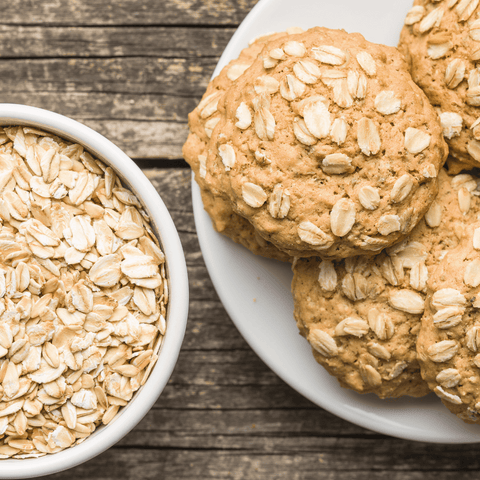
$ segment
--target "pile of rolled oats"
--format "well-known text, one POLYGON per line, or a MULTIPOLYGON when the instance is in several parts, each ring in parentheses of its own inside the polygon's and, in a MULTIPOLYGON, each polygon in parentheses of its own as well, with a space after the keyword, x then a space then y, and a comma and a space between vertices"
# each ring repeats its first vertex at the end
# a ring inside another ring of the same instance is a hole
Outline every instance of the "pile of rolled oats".
POLYGON ((113 170, 92 157, 83 147, 34 128, 13 126, 0 129, 0 458, 29 458, 57 452, 83 442, 100 424, 108 424, 146 381, 156 361, 166 327, 165 321, 168 291, 164 256, 149 223, 149 218, 134 194, 123 186, 113 170))

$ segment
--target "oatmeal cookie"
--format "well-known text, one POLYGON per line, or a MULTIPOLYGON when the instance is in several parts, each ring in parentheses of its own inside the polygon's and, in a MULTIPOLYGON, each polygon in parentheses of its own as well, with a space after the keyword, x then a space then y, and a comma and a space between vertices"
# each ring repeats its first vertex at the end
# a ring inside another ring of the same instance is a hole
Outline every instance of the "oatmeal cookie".
POLYGON ((451 155, 463 163, 456 171, 465 166, 480 166, 480 84, 480 69, 476 66, 480 58, 480 5, 478 0, 415 0, 412 8, 407 15, 401 36, 399 48, 405 55, 409 63, 413 79, 424 91, 432 104, 438 108, 445 138, 449 146, 451 155))
POLYGON ((219 121, 212 133, 205 165, 205 180, 213 195, 227 198, 235 212, 247 219, 261 236, 292 256, 321 256, 325 258, 343 258, 364 253, 373 254, 401 240, 412 230, 429 207, 437 192, 437 174, 445 159, 447 150, 438 117, 423 93, 412 81, 402 56, 396 49, 369 43, 360 35, 322 28, 314 28, 303 33, 269 41, 253 64, 228 90, 218 102, 219 121))
POLYGON ((435 271, 428 284, 428 296, 417 346, 423 376, 430 388, 439 396, 446 407, 452 412, 468 423, 480 423, 480 323, 478 319, 480 303, 480 224, 478 221, 467 228, 462 243, 447 255, 435 271))
POLYGON ((408 239, 373 258, 362 256, 333 262, 316 258, 300 259, 294 262, 294 276, 292 287, 295 303, 294 315, 301 334, 310 342, 315 359, 338 379, 341 385, 361 393, 373 392, 382 398, 406 395, 421 396, 429 392, 427 386, 422 380, 415 347, 421 317, 425 307, 426 282, 447 251, 456 247, 463 234, 463 225, 478 215, 477 196, 471 199, 473 207, 467 210, 463 198, 478 187, 471 176, 449 177, 443 169, 440 173, 440 193, 424 219, 413 231, 408 239))
MULTIPOLYGON (((247 70, 261 51, 266 41, 289 34, 286 32, 267 35, 252 41, 250 46, 242 51, 238 58, 231 61, 209 84, 201 102, 189 116, 190 133, 183 147, 183 156, 190 165, 195 174, 195 179, 200 188, 204 207, 211 218, 215 229, 253 252, 259 255, 284 261, 290 261, 290 257, 259 236, 249 222, 234 212, 228 202, 220 196, 214 196, 205 182, 205 163, 209 140, 214 129, 220 118, 220 114, 217 109, 217 105, 220 98, 231 85, 236 80, 247 70)), ((290 31, 296 32, 297 28, 290 31)))

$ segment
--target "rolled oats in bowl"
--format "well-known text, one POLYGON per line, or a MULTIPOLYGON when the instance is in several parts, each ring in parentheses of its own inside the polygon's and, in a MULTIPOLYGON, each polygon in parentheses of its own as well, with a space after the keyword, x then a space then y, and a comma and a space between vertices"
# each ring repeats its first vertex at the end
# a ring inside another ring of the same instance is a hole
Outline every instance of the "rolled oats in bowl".
POLYGON ((169 298, 164 254, 152 229, 148 215, 135 195, 124 187, 114 171, 94 157, 79 144, 70 142, 44 131, 26 126, 0 127, 0 459, 37 457, 57 452, 81 443, 101 425, 110 423, 120 409, 127 404, 146 381, 156 361, 166 328, 166 310, 169 298))

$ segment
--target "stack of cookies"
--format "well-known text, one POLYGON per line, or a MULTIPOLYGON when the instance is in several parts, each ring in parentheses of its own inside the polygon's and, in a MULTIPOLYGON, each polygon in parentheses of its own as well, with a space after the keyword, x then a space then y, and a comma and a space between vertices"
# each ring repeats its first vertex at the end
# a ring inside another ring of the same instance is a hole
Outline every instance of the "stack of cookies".
POLYGON ((191 166, 215 229, 259 255, 292 263, 295 318, 301 334, 309 341, 316 360, 345 387, 361 393, 376 393, 379 397, 422 396, 434 390, 448 408, 465 421, 480 423, 480 321, 475 319, 480 310, 480 187, 471 168, 480 164, 480 82, 480 0, 417 0, 407 16, 399 49, 369 43, 360 35, 318 27, 305 31, 298 28, 257 38, 211 82, 200 104, 189 116, 190 134, 182 152, 191 166), (449 151, 448 172, 443 168, 449 151))

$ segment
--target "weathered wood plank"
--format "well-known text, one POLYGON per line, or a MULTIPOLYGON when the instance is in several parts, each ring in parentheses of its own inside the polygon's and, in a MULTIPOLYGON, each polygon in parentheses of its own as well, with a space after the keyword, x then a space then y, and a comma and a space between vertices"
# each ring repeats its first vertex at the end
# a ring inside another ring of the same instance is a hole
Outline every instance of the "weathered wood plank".
MULTIPOLYGON (((186 123, 149 121, 111 120, 92 120, 79 118, 74 115, 68 115, 73 118, 90 127, 110 140, 132 158, 151 159, 182 159, 182 147, 188 135, 188 128, 186 123)), ((0 95, 0 103, 10 101, 0 95)), ((37 106, 33 101, 30 105, 37 106)))
POLYGON ((185 251, 185 255, 188 266, 199 266, 203 265, 203 259, 198 247, 198 239, 195 234, 187 233, 183 233, 180 229, 179 222, 176 222, 177 228, 179 231, 180 238, 185 251))
MULTIPOLYGON (((457 446, 452 448, 425 446, 421 449, 419 443, 405 450, 404 444, 378 440, 346 441, 342 439, 332 439, 329 445, 319 440, 315 451, 290 451, 277 454, 247 450, 223 450, 155 449, 113 448, 96 459, 69 472, 69 478, 75 479, 134 480, 141 478, 145 480, 164 478, 169 480, 192 479, 281 480, 455 480, 459 478, 466 480, 478 479, 478 449, 471 446, 457 446), (388 445, 388 452, 378 453, 382 444, 388 445), (99 473, 98 468, 101 464, 105 466, 99 473)), ((54 480, 65 478, 62 474, 49 477, 54 480)))
MULTIPOLYGON (((243 434, 227 433, 216 433, 213 426, 210 435, 201 434, 198 436, 190 434, 189 429, 179 431, 177 435, 166 434, 160 445, 156 444, 157 437, 156 432, 143 431, 143 436, 148 437, 146 446, 151 448, 192 449, 204 450, 208 449, 237 451, 243 450, 254 456, 266 453, 279 457, 283 455, 314 453, 321 454, 326 456, 333 451, 338 440, 336 431, 332 431, 333 436, 324 436, 315 432, 308 433, 304 432, 298 433, 286 431, 283 437, 276 430, 272 435, 256 434, 256 429, 250 424, 244 426, 243 434)), ((379 459, 377 467, 387 467, 386 457, 391 451, 392 443, 400 444, 405 442, 389 442, 381 448, 374 444, 381 442, 384 438, 373 435, 369 437, 363 437, 363 448, 357 448, 358 452, 352 452, 359 443, 358 439, 345 437, 340 439, 343 445, 341 452, 336 454, 334 459, 329 462, 331 468, 356 463, 350 468, 361 469, 368 469, 371 459, 365 454, 369 451, 376 454, 379 459)), ((418 459, 425 452, 423 448, 418 448, 416 458, 411 456, 408 462, 404 461, 404 467, 416 468, 418 459)), ((139 446, 122 441, 119 445, 130 448, 139 446)), ((403 445, 403 452, 411 450, 407 445, 403 445)), ((170 412, 171 417, 177 412, 170 412)), ((433 466, 431 461, 430 468, 433 466)))
POLYGON ((207 25, 224 26, 238 25, 258 0, 165 0, 161 1, 153 0, 107 0, 103 1, 95 0, 83 0, 79 3, 68 0, 35 1, 25 0, 16 0, 3 3, 2 8, 1 24, 10 25, 14 24, 23 25, 59 25, 63 26, 78 25, 193 25, 207 25))
MULTIPOLYGON (((435 445, 423 443, 415 443, 373 434, 366 435, 359 439, 354 430, 344 429, 336 421, 333 428, 324 424, 331 420, 325 416, 316 418, 314 410, 299 410, 298 418, 293 411, 292 416, 299 429, 287 417, 286 412, 274 411, 271 419, 272 423, 265 422, 265 430, 257 423, 249 422, 248 418, 257 419, 261 422, 268 415, 263 411, 244 412, 240 422, 234 414, 227 415, 222 419, 229 424, 218 427, 212 415, 208 418, 214 422, 207 431, 204 424, 199 431, 187 425, 180 427, 162 416, 158 421, 164 419, 173 429, 160 432, 160 439, 157 431, 143 430, 143 436, 148 437, 149 447, 167 449, 188 449, 193 447, 199 450, 214 450, 235 453, 249 452, 252 456, 270 454, 275 457, 320 454, 325 462, 319 470, 383 470, 387 469, 408 471, 421 470, 479 470, 480 466, 476 447, 471 445, 465 449, 461 446, 452 447, 441 460, 439 457, 446 448, 445 445, 435 445), (463 462, 472 457, 472 463, 467 466, 463 462), (283 437, 277 430, 282 425, 283 437)), ((181 417, 182 412, 168 412, 174 420, 184 421, 181 417)), ((134 443, 129 443, 124 440, 117 445, 121 447, 139 447, 134 443)), ((222 418, 226 412, 218 412, 222 418)), ((196 423, 195 418, 191 418, 191 422, 196 423)))
POLYGON ((128 58, 95 58, 27 59, 2 59, 0 62, 1 92, 3 102, 6 95, 19 92, 31 92, 33 100, 37 92, 70 93, 90 92, 114 94, 118 93, 147 95, 151 94, 193 97, 203 95, 204 91, 218 59, 214 57, 206 58, 162 58, 160 54, 155 58, 134 57, 128 58))
POLYGON ((182 147, 188 135, 187 123, 149 122, 143 121, 95 120, 87 120, 81 119, 81 121, 106 137, 114 143, 128 155, 133 158, 170 158, 175 159, 182 158, 182 147))
POLYGON ((12 92, 2 91, 0 86, 0 98, 2 102, 18 103, 46 109, 80 120, 86 119, 91 120, 97 120, 112 119, 126 121, 158 121, 176 123, 186 123, 188 114, 196 107, 199 97, 195 96, 185 97, 177 95, 159 94, 83 92, 56 92, 32 91, 12 92))
POLYGON ((190 170, 164 169, 147 169, 142 171, 152 183, 162 198, 165 204, 171 213, 185 216, 185 222, 189 224, 188 231, 192 233, 196 232, 193 219, 191 185, 192 176, 190 170))
POLYGON ((190 281, 190 300, 210 301, 219 299, 214 289, 212 282, 204 265, 194 266, 188 265, 188 273, 190 281))
POLYGON ((181 158, 181 148, 187 137, 187 115, 194 107, 201 96, 217 60, 201 59, 197 60, 132 58, 115 59, 25 60, 0 60, 0 76, 4 79, 0 86, 0 102, 17 102, 49 109, 72 117, 85 123, 114 142, 130 156, 136 158, 181 158), (155 102, 149 103, 152 97, 156 98, 155 102))
MULTIPOLYGON (((213 386, 177 385, 173 383, 167 385, 162 394, 162 405, 169 409, 196 409, 200 410, 211 409, 223 410, 228 409, 238 410, 253 409, 285 409, 308 408, 312 404, 300 395, 294 393, 290 387, 283 383, 276 385, 247 385, 213 386)), ((173 375, 171 382, 176 381, 173 375)), ((267 369, 266 365, 261 367, 267 369)))
POLYGON ((278 385, 282 382, 275 374, 268 369, 264 369, 262 361, 245 345, 244 349, 236 350, 229 349, 219 350, 207 350, 199 343, 196 350, 182 350, 175 369, 175 374, 172 378, 170 384, 178 386, 183 385, 206 386, 265 386, 278 385))
MULTIPOLYGON (((355 437, 362 436, 379 438, 378 434, 363 429, 312 405, 311 408, 287 410, 172 410, 154 407, 131 434, 119 443, 120 446, 137 446, 148 445, 154 447, 188 448, 194 446, 208 448, 252 448, 248 442, 255 437, 257 442, 276 437, 280 439, 291 438, 293 450, 296 437, 355 437), (217 443, 219 435, 224 443, 217 443), (188 437, 189 441, 185 442, 182 437, 188 437)), ((254 447, 259 451, 267 447, 258 445, 254 447)), ((161 404, 161 399, 157 404, 161 404)))
POLYGON ((187 333, 182 347, 185 351, 198 349, 201 348, 206 350, 233 349, 249 348, 228 316, 220 301, 203 301, 191 300, 190 307, 189 320, 187 326, 187 333))
POLYGON ((56 27, 34 26, 13 26, 0 24, 0 58, 96 57, 116 57, 133 56, 175 58, 198 57, 219 57, 234 32, 234 28, 194 28, 142 27, 108 27, 100 29, 95 27, 56 27))

